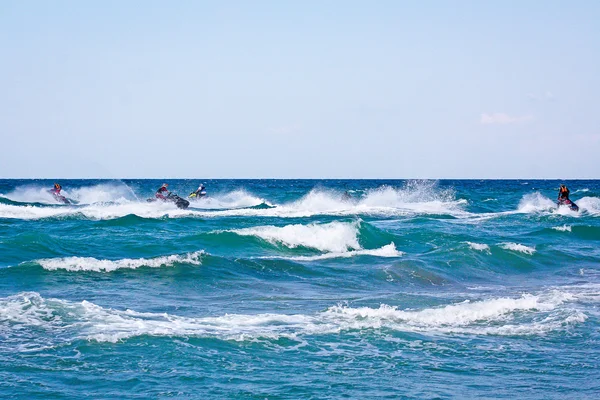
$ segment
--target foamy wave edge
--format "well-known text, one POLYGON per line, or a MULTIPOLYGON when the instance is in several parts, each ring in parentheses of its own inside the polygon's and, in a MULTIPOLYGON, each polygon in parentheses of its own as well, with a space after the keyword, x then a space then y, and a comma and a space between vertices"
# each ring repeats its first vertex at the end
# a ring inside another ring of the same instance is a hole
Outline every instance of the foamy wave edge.
POLYGON ((200 265, 202 256, 206 254, 203 250, 198 252, 189 253, 182 255, 174 255, 162 256, 154 258, 124 259, 115 260, 99 259, 91 257, 72 257, 58 258, 42 259, 34 261, 45 269, 50 271, 59 270, 65 270, 73 272, 85 271, 102 272, 112 272, 121 269, 136 269, 142 267, 158 268, 161 267, 170 267, 177 263, 183 263, 196 265, 200 265))
POLYGON ((19 326, 16 336, 28 327, 69 331, 72 338, 103 342, 116 342, 138 336, 206 337, 237 341, 264 339, 295 338, 308 335, 338 334, 344 332, 385 329, 389 330, 439 334, 506 335, 537 335, 564 329, 586 321, 587 317, 582 311, 560 305, 577 300, 577 296, 567 292, 553 290, 539 295, 525 294, 516 298, 505 297, 463 302, 419 310, 402 310, 395 306, 381 304, 378 308, 337 305, 312 315, 300 314, 229 314, 213 317, 187 317, 158 313, 146 313, 129 310, 124 311, 101 307, 85 300, 79 303, 56 299, 45 299, 35 292, 22 293, 0 300, 0 318, 6 327, 19 326))
POLYGON ((523 254, 533 255, 536 251, 535 247, 530 247, 525 245, 509 242, 511 243, 501 243, 499 246, 504 249, 507 250, 511 251, 525 253, 523 254))
POLYGON ((388 258, 402 257, 405 253, 396 249, 394 242, 377 249, 369 249, 357 250, 342 252, 334 252, 311 256, 294 256, 290 257, 280 256, 282 257, 274 256, 263 257, 263 258, 274 259, 282 259, 296 261, 312 261, 342 258, 349 258, 359 256, 368 256, 388 258))
POLYGON ((350 250, 362 250, 358 240, 359 230, 361 220, 353 222, 342 222, 336 221, 324 224, 311 223, 306 225, 302 224, 285 225, 280 227, 271 225, 237 229, 226 231, 242 236, 250 236, 259 238, 269 243, 277 245, 282 245, 288 248, 306 247, 322 251, 337 253, 344 253, 350 250))

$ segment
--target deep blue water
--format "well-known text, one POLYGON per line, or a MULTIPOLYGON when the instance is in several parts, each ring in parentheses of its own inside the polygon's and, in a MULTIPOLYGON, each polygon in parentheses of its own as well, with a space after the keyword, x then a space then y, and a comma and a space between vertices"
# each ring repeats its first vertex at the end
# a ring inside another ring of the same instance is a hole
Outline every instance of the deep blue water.
MULTIPOLYGON (((295 399, 384 398, 598 398, 600 391, 600 181, 568 181, 572 199, 581 207, 579 213, 555 206, 557 181, 205 180, 209 195, 183 210, 170 203, 146 202, 162 182, 155 180, 62 180, 63 192, 74 204, 59 204, 47 191, 54 182, 41 180, 0 180, 0 398, 46 399, 103 398, 295 399)), ((170 189, 184 197, 202 181, 170 180, 170 189)))

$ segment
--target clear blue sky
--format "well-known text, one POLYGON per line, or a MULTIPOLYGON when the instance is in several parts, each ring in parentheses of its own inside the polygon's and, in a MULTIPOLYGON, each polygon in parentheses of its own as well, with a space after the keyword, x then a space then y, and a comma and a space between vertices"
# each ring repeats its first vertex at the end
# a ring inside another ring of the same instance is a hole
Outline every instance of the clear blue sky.
POLYGON ((600 1, 171 1, 5 1, 0 2, 0 133, 4 152, 0 160, 0 177, 75 177, 326 178, 600 178, 600 1))

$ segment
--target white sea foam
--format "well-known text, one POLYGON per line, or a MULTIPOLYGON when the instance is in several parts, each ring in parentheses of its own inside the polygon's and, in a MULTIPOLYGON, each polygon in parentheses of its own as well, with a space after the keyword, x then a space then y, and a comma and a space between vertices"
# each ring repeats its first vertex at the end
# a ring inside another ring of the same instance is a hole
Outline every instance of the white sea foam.
POLYGON ((436 214, 448 214, 460 216, 467 215, 462 208, 468 202, 462 198, 457 200, 453 189, 438 189, 436 181, 408 181, 403 188, 397 189, 385 186, 380 188, 367 191, 366 195, 358 204, 363 207, 391 207, 402 210, 415 213, 436 214))
POLYGON ((42 259, 35 261, 47 270, 54 270, 63 269, 69 271, 82 271, 111 272, 120 269, 136 269, 142 267, 149 267, 154 268, 163 267, 170 267, 177 263, 183 263, 197 265, 201 265, 201 259, 204 253, 205 252, 201 251, 182 255, 170 255, 147 259, 143 258, 135 259, 120 259, 116 260, 98 259, 90 257, 70 257, 62 258, 42 259))
POLYGON ((359 243, 358 237, 360 229, 360 222, 346 223, 336 221, 331 223, 303 225, 299 224, 280 227, 272 226, 261 226, 228 231, 243 236, 252 236, 260 238, 274 244, 282 245, 289 248, 306 247, 326 252, 325 254, 306 256, 269 256, 265 258, 281 258, 298 261, 309 261, 339 258, 348 258, 358 256, 395 257, 402 256, 403 252, 397 250, 394 242, 377 249, 363 249, 359 243))
MULTIPOLYGON (((275 204, 270 208, 242 208, 255 206, 267 202, 243 191, 238 191, 194 201, 189 210, 180 210, 170 203, 132 201, 113 195, 99 196, 106 190, 93 195, 84 193, 84 188, 78 196, 87 203, 95 199, 94 204, 86 204, 82 206, 42 207, 29 207, 0 204, 0 218, 30 219, 51 218, 71 216, 81 216, 92 219, 113 219, 132 214, 145 218, 160 218, 166 216, 173 218, 188 217, 199 217, 203 218, 237 216, 260 217, 275 217, 288 218, 321 215, 349 216, 360 215, 395 216, 426 214, 452 215, 458 218, 466 218, 474 216, 462 209, 467 202, 463 199, 455 199, 453 191, 449 189, 438 189, 435 182, 425 181, 410 181, 402 188, 383 187, 363 191, 362 198, 343 200, 341 193, 318 189, 314 189, 298 200, 281 204, 275 204), (100 202, 109 198, 112 200, 106 204, 100 202)), ((45 191, 44 196, 50 196, 45 202, 54 202, 53 198, 45 191)))
POLYGON ((192 207, 196 207, 204 209, 237 209, 257 206, 263 204, 270 205, 267 201, 251 194, 244 190, 240 189, 232 192, 211 194, 209 196, 198 199, 193 198, 189 199, 192 207))
POLYGON ((311 261, 340 258, 348 258, 358 256, 369 256, 389 258, 399 257, 405 254, 401 251, 397 250, 394 242, 377 249, 368 249, 339 252, 332 252, 319 255, 309 256, 279 257, 290 260, 299 261, 311 261))
POLYGON ((0 218, 13 219, 19 219, 30 220, 55 217, 61 217, 66 215, 73 214, 72 208, 61 207, 59 208, 42 207, 32 206, 19 206, 3 204, 0 204, 0 218))
POLYGON ((556 202, 544 196, 541 193, 537 192, 536 193, 528 194, 521 199, 518 207, 518 211, 522 213, 534 213, 543 211, 547 211, 556 209, 556 202))
POLYGON ((335 222, 324 224, 311 224, 307 225, 297 224, 280 227, 274 226, 260 226, 256 227, 239 229, 230 231, 242 236, 254 236, 262 239, 274 244, 279 244, 291 248, 295 248, 300 246, 317 249, 323 251, 343 253, 349 250, 361 250, 358 240, 359 226, 360 222, 349 223, 335 222))
POLYGON ((579 206, 579 211, 574 211, 567 207, 559 207, 555 212, 558 214, 573 217, 581 217, 582 215, 591 216, 600 216, 600 198, 596 197, 583 197, 583 198, 575 200, 575 203, 579 206))
MULTIPOLYGON (((111 182, 85 187, 63 188, 61 193, 69 199, 74 201, 79 204, 105 203, 110 202, 122 203, 138 200, 134 192, 126 185, 120 182, 111 182)), ((42 187, 35 185, 24 185, 16 188, 11 192, 3 196, 14 201, 30 203, 55 204, 64 204, 57 201, 49 191, 52 187, 42 187)))
POLYGON ((375 189, 366 190, 361 198, 346 199, 339 193, 322 189, 314 189, 298 200, 288 203, 277 205, 273 208, 260 210, 252 209, 220 211, 213 215, 218 216, 239 215, 248 216, 285 217, 307 217, 317 215, 337 215, 341 216, 358 215, 372 215, 397 216, 420 214, 447 214, 459 216, 470 215, 461 208, 466 204, 466 200, 455 200, 452 190, 437 190, 435 182, 423 181, 411 181, 404 187, 399 189, 386 186, 375 189))
POLYGON ((490 248, 489 245, 485 244, 476 243, 472 242, 466 242, 466 244, 468 244, 471 249, 484 252, 490 252, 490 248))
POLYGON ((600 198, 596 197, 584 197, 580 199, 572 199, 578 205, 580 210, 579 212, 571 210, 569 207, 557 207, 556 201, 544 196, 539 193, 534 193, 523 196, 518 207, 518 212, 523 213, 539 213, 548 212, 561 215, 575 217, 580 217, 584 211, 589 215, 596 216, 600 216, 600 198))
POLYGON ((567 292, 554 290, 537 295, 525 294, 516 298, 505 297, 463 302, 418 310, 403 310, 398 307, 382 304, 378 308, 364 307, 333 306, 324 311, 313 314, 228 314, 210 317, 186 317, 160 313, 143 313, 130 310, 119 310, 104 308, 87 301, 76 302, 54 299, 45 299, 35 292, 22 293, 0 300, 0 327, 13 338, 26 334, 29 328, 43 328, 49 340, 65 340, 84 339, 102 342, 115 342, 133 337, 146 336, 212 337, 227 340, 276 339, 282 337, 296 338, 305 335, 335 334, 346 331, 357 331, 385 329, 389 330, 437 334, 451 333, 481 335, 535 335, 564 329, 584 322, 587 317, 582 311, 562 305, 577 302, 577 296, 567 292), (47 335, 54 330, 61 333, 47 335))
POLYGON ((581 215, 579 211, 576 211, 572 210, 568 207, 564 206, 560 206, 553 210, 553 213, 559 215, 573 217, 580 217, 581 215))
POLYGON ((506 250, 507 250, 524 253, 530 255, 534 254, 537 250, 533 247, 529 247, 521 244, 513 243, 501 243, 500 247, 506 250))
POLYGON ((576 204, 580 207, 580 211, 584 211, 591 215, 596 216, 600 216, 600 198, 596 197, 584 197, 576 201, 576 204))
POLYGON ((13 201, 20 202, 36 203, 49 204, 59 204, 53 195, 49 191, 52 187, 44 187, 29 185, 21 186, 16 188, 12 191, 6 194, 3 194, 2 197, 6 198, 13 201))
POLYGON ((33 206, 20 206, 0 204, 0 218, 32 220, 47 218, 55 218, 82 217, 94 220, 105 220, 119 218, 129 215, 135 215, 145 218, 178 217, 194 215, 193 211, 179 209, 172 203, 154 202, 150 203, 146 202, 132 202, 120 204, 97 204, 82 206, 45 207, 33 206))
POLYGON ((572 231, 572 227, 568 225, 564 224, 566 225, 560 226, 552 227, 553 230, 555 230, 563 232, 570 232, 572 231))
POLYGON ((123 183, 117 182, 112 182, 110 183, 105 183, 88 187, 84 187, 69 189, 63 194, 68 198, 75 200, 78 204, 110 203, 108 202, 125 203, 139 200, 133 191, 128 186, 123 183))
POLYGON ((461 303, 453 304, 441 307, 418 310, 400 310, 396 307, 382 305, 378 308, 371 308, 367 307, 353 308, 339 306, 331 307, 326 313, 333 316, 341 316, 360 326, 366 323, 366 327, 393 326, 405 326, 424 330, 435 329, 452 332, 456 328, 465 327, 475 324, 510 320, 516 311, 550 311, 567 301, 574 300, 574 296, 568 293, 555 291, 541 296, 526 294, 519 298, 496 298, 472 302, 468 300, 461 303))

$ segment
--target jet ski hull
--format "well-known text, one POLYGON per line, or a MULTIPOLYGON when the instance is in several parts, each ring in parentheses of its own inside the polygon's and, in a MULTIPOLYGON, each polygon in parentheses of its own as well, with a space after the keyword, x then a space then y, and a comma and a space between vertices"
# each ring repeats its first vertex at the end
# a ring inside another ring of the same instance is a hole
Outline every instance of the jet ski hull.
POLYGON ((55 200, 60 203, 67 204, 71 204, 71 202, 64 196, 59 194, 53 193, 52 193, 55 200))
POLYGON ((568 199, 564 200, 560 200, 557 202, 557 206, 560 207, 562 206, 567 207, 571 210, 574 211, 579 211, 579 208, 575 203, 568 199))
POLYGON ((160 201, 167 202, 171 202, 175 204, 178 208, 183 209, 188 209, 190 202, 174 194, 170 194, 164 198, 157 198, 159 197, 151 198, 147 199, 148 202, 160 201))

